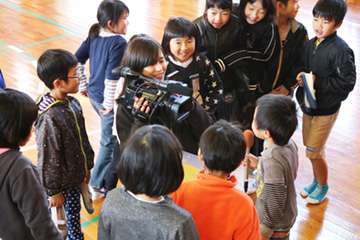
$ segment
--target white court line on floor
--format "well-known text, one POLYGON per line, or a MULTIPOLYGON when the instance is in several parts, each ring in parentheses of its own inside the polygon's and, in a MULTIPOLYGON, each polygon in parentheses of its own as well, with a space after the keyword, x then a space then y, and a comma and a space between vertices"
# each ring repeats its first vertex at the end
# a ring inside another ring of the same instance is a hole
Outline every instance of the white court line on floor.
POLYGON ((8 45, 7 47, 19 53, 22 53, 23 51, 23 50, 12 45, 8 45))

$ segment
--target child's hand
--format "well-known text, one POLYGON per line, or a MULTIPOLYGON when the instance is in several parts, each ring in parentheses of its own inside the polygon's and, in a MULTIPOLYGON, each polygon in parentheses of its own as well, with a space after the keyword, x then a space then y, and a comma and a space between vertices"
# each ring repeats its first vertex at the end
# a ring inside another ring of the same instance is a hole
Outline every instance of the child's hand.
POLYGON ((303 87, 302 74, 305 74, 305 72, 301 72, 297 75, 296 80, 297 80, 300 87, 303 87))
POLYGON ((289 93, 289 91, 282 85, 278 87, 271 92, 271 94, 281 94, 287 96, 289 93))
POLYGON ((146 105, 148 105, 148 100, 145 100, 144 96, 143 98, 142 96, 139 100, 139 98, 135 97, 134 106, 137 109, 148 114, 150 111, 150 107, 146 105))
POLYGON ((56 207, 60 207, 64 204, 65 200, 62 194, 63 193, 59 193, 57 196, 50 198, 49 199, 49 208, 56 207))
POLYGON ((101 109, 100 108, 100 113, 101 111, 103 115, 105 115, 109 114, 112 110, 111 108, 111 110, 101 109))
MULTIPOLYGON (((257 157, 250 153, 251 154, 247 154, 245 157, 246 160, 246 158, 249 159, 249 168, 257 168, 258 162, 259 161, 257 157)), ((245 166, 247 165, 247 161, 243 161, 242 165, 245 166)))

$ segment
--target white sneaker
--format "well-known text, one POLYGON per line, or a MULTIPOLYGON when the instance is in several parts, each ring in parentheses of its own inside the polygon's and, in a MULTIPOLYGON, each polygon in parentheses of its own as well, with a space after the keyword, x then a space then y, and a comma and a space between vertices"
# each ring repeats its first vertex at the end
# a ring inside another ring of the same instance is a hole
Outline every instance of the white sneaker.
POLYGON ((51 209, 51 213, 52 219, 55 225, 60 233, 63 237, 63 239, 66 239, 68 233, 67 228, 67 220, 66 218, 64 206, 60 207, 52 207, 51 209))
POLYGON ((105 194, 104 194, 99 190, 91 188, 90 189, 91 195, 91 199, 93 200, 97 200, 105 197, 105 194))

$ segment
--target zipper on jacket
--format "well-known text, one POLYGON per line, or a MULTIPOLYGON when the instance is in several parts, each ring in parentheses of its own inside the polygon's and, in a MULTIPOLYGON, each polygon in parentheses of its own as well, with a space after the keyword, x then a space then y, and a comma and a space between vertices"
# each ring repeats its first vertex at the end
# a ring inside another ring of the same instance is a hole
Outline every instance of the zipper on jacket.
POLYGON ((282 64, 283 52, 284 47, 287 41, 286 39, 284 43, 282 43, 281 39, 280 41, 281 47, 279 59, 278 68, 276 76, 274 82, 272 86, 272 88, 273 90, 276 85, 279 77, 279 76, 282 64))
POLYGON ((70 102, 68 98, 65 99, 68 101, 68 105, 72 112, 74 116, 76 124, 78 131, 80 143, 81 149, 85 159, 85 166, 86 174, 88 173, 87 164, 87 158, 85 152, 83 148, 82 137, 81 138, 81 133, 77 118, 75 112, 71 106, 70 102))

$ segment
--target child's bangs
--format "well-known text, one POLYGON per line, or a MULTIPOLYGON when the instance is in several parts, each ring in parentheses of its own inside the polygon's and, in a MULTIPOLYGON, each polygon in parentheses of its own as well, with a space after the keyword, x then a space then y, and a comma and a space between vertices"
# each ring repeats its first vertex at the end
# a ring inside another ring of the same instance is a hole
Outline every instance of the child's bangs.
POLYGON ((225 10, 229 9, 231 12, 232 8, 232 1, 230 0, 207 0, 206 3, 206 9, 213 8, 215 8, 216 7, 220 9, 225 10))

